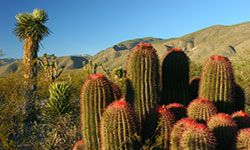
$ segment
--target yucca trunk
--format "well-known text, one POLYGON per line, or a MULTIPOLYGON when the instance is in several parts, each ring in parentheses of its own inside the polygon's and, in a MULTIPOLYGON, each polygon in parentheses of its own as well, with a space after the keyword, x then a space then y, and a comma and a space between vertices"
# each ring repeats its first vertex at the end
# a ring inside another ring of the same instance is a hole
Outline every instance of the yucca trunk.
POLYGON ((37 62, 36 64, 35 60, 37 57, 38 46, 38 42, 34 41, 31 37, 28 37, 24 39, 24 49, 23 60, 23 64, 24 78, 27 79, 32 79, 37 76, 36 66, 37 62))

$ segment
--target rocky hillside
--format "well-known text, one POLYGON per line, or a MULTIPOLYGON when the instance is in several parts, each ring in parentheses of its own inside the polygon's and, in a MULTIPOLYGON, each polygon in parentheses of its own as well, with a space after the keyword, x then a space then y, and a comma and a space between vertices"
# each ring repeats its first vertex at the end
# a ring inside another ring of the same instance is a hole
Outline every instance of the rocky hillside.
MULTIPOLYGON (((233 62, 248 62, 250 59, 250 22, 229 26, 224 26, 220 25, 212 26, 190 34, 178 38, 162 40, 163 39, 148 38, 152 44, 158 52, 160 59, 165 50, 166 51, 167 47, 176 47, 181 48, 185 51, 192 61, 203 62, 205 59, 214 54, 218 54, 223 55, 229 57, 233 62)), ((104 50, 100 52, 91 59, 95 62, 100 62, 104 64, 104 66, 112 68, 119 66, 123 66, 132 47, 137 44, 139 40, 144 41, 144 39, 134 39, 136 40, 125 41, 104 50), (126 45, 130 42, 129 46, 126 45)))

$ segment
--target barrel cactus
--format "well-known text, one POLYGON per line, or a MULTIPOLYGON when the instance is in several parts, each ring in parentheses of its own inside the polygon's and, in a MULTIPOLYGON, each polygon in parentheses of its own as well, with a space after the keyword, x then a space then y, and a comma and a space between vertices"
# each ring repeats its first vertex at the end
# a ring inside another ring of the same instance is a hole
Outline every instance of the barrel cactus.
POLYGON ((234 100, 234 93, 235 87, 233 71, 231 63, 228 58, 222 56, 214 55, 208 59, 203 67, 201 75, 201 78, 199 90, 199 97, 206 98, 214 102, 219 112, 232 113, 234 110, 233 106, 234 100))
POLYGON ((105 107, 114 100, 113 88, 111 83, 104 75, 100 74, 91 74, 86 80, 81 90, 80 99, 81 122, 82 133, 82 137, 85 144, 86 149, 90 149, 92 150, 99 149, 100 145, 100 135, 99 131, 100 125, 100 119, 105 107))
POLYGON ((159 120, 158 121, 158 126, 156 131, 157 133, 157 146, 155 146, 159 149, 169 149, 170 135, 172 128, 175 122, 175 117, 171 111, 169 110, 163 105, 164 106, 158 106, 156 110, 157 110, 159 120))
POLYGON ((72 150, 83 150, 84 148, 84 144, 83 140, 79 140, 73 145, 72 150))
POLYGON ((159 63, 158 56, 155 49, 153 48, 151 44, 147 43, 139 43, 138 45, 133 48, 129 56, 129 58, 127 66, 127 74, 132 86, 133 91, 129 90, 132 94, 128 93, 125 95, 127 95, 126 100, 134 104, 135 111, 138 117, 140 125, 142 125, 145 120, 145 119, 154 109, 158 102, 159 98, 159 63))
POLYGON ((212 116, 216 114, 217 114, 217 110, 213 103, 207 99, 203 98, 197 98, 191 102, 187 108, 187 113, 188 117, 189 117, 197 121, 197 122, 204 123, 212 116))
POLYGON ((173 103, 175 102, 180 103, 185 105, 189 103, 188 86, 189 88, 189 59, 185 53, 181 49, 177 48, 173 48, 169 51, 167 51, 162 62, 162 103, 165 104, 173 103))
POLYGON ((180 120, 181 118, 185 118, 187 115, 187 111, 185 106, 181 104, 177 103, 170 103, 172 104, 168 104, 166 107, 167 109, 171 111, 174 115, 176 119, 176 120, 180 120))
POLYGON ((183 133, 181 137, 180 145, 181 149, 186 150, 216 150, 216 139, 212 131, 210 131, 206 125, 198 123, 197 123, 186 129, 183 133))
POLYGON ((134 141, 133 140, 136 135, 137 129, 137 124, 134 111, 132 107, 124 100, 123 99, 121 100, 115 101, 108 106, 105 110, 101 119, 101 126, 100 130, 101 134, 101 149, 104 150, 133 150, 135 145, 134 141))
POLYGON ((188 128, 189 128, 197 123, 196 121, 190 118, 184 118, 180 120, 176 122, 177 123, 173 126, 170 136, 170 150, 179 150, 181 149, 180 142, 181 142, 180 140, 184 131, 188 128))
POLYGON ((216 137, 217 141, 217 149, 220 150, 230 150, 235 148, 235 137, 237 130, 237 126, 230 115, 224 113, 220 113, 213 116, 208 120, 207 124, 209 128, 209 129, 213 131, 216 137))
POLYGON ((250 148, 250 128, 244 128, 246 129, 242 129, 238 131, 236 143, 236 149, 239 150, 249 150, 250 148))
POLYGON ((232 116, 233 120, 237 123, 238 127, 238 129, 246 128, 250 128, 250 115, 246 112, 242 111, 238 111, 232 114, 232 116))

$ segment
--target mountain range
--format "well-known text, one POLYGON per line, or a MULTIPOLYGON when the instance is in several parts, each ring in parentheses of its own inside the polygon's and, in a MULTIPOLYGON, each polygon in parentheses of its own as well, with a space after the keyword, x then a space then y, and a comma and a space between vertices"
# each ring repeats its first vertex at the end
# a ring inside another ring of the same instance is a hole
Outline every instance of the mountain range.
MULTIPOLYGON (((238 63, 242 64, 250 62, 250 22, 246 22, 244 23, 228 26, 220 25, 216 25, 176 38, 165 39, 149 37, 143 38, 134 39, 121 42, 106 49, 101 51, 95 55, 90 57, 78 56, 70 56, 58 57, 59 66, 65 66, 66 70, 71 69, 78 69, 83 67, 83 61, 91 60, 95 63, 102 63, 104 67, 107 67, 111 69, 120 66, 124 66, 131 49, 137 44, 141 42, 146 42, 151 43, 158 53, 160 59, 168 47, 177 47, 183 49, 189 57, 191 61, 201 63, 205 60, 210 56, 215 54, 220 55, 226 56, 234 63, 238 63)), ((21 60, 7 60, 5 59, 0 67, 0 76, 6 75, 13 72, 17 72, 21 70, 21 60)))

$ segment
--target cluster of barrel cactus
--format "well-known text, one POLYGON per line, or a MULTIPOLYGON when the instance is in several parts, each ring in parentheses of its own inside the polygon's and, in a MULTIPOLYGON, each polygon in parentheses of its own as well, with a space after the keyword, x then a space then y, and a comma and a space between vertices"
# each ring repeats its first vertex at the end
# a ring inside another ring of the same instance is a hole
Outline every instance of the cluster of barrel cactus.
POLYGON ((126 68, 126 88, 124 93, 119 92, 119 87, 114 85, 108 78, 101 74, 91 74, 86 80, 82 88, 80 98, 82 141, 73 146, 82 148, 79 149, 102 150, 164 149, 177 150, 211 150, 220 149, 227 150, 239 148, 246 150, 250 148, 250 117, 246 112, 237 110, 237 102, 235 90, 236 84, 234 80, 233 70, 230 61, 225 57, 215 55, 209 58, 203 67, 200 79, 196 77, 195 82, 196 86, 189 84, 189 59, 183 50, 176 48, 168 50, 161 64, 156 51, 150 43, 141 43, 133 48, 129 56, 126 68))

